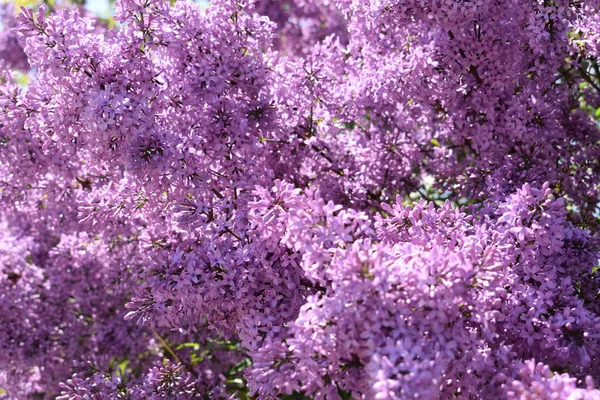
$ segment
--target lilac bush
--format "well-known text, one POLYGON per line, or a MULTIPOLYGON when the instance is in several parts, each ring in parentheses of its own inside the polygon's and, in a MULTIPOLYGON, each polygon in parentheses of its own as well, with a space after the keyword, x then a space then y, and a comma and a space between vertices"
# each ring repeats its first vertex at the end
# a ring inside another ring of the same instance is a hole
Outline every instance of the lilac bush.
POLYGON ((598 205, 600 201, 600 2, 585 0, 525 1, 215 0, 206 8, 185 0, 116 0, 114 24, 99 20, 77 5, 60 4, 15 12, 8 4, 1 9, 0 58, 0 316, 0 398, 13 399, 395 399, 420 398, 600 399, 600 254, 598 205))

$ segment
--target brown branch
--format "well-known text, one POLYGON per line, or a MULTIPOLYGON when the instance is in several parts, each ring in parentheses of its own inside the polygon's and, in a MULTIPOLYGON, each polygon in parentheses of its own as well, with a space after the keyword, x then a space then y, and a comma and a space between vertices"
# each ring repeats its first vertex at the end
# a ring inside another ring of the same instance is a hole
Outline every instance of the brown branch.
POLYGON ((593 87, 600 93, 600 87, 589 77, 587 73, 583 67, 579 67, 578 71, 582 74, 583 79, 593 87))
POLYGON ((175 352, 167 342, 164 337, 157 332, 151 327, 149 328, 152 332, 160 342, 161 344, 174 359, 179 363, 185 367, 188 372, 196 378, 198 378, 198 375, 191 365, 182 360, 180 356, 175 353, 175 352))

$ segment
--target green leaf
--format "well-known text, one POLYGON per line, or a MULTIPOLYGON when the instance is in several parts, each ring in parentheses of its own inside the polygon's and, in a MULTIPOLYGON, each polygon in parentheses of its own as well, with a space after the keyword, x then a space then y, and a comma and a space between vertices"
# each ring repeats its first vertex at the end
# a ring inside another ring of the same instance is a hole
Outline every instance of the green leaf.
POLYGON ((252 363, 251 359, 247 358, 246 358, 234 366, 228 371, 227 375, 230 376, 234 376, 240 373, 252 364, 252 363))
POLYGON ((338 387, 338 393, 343 400, 352 400, 353 398, 351 394, 351 392, 348 392, 343 390, 338 387))
POLYGON ((118 368, 122 375, 124 375, 127 367, 130 362, 128 359, 126 359, 118 364, 118 368))
POLYGON ((186 342, 188 343, 183 343, 177 346, 175 350, 179 350, 186 347, 191 347, 196 351, 198 351, 200 347, 201 346, 197 343, 193 342, 186 342))

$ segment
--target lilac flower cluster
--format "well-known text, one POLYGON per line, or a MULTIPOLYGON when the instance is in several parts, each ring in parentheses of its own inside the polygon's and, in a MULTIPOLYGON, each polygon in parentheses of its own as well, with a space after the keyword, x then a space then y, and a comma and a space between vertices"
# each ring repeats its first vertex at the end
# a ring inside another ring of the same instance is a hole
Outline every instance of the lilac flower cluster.
POLYGON ((22 10, 17 18, 5 6, 0 44, 0 309, 0 349, 0 398, 119 399, 271 398, 358 399, 455 398, 600 398, 594 383, 600 379, 600 279, 597 205, 600 201, 600 70, 598 63, 600 4, 590 1, 213 0, 207 9, 185 0, 117 0, 114 17, 119 27, 110 29, 76 6, 22 10), (29 73, 30 82, 24 87, 15 82, 15 68, 29 73))

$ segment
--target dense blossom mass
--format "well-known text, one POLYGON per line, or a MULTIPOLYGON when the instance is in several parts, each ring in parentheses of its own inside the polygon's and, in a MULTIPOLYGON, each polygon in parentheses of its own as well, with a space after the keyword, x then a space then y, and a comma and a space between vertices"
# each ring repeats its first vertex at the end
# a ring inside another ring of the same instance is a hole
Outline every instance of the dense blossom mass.
POLYGON ((0 305, 0 398, 5 399, 398 399, 600 399, 600 254, 598 205, 600 201, 600 1, 586 0, 216 0, 206 7, 184 0, 116 0, 114 21, 96 19, 80 6, 53 2, 51 8, 15 10, 9 3, 0 8, 0 305))

